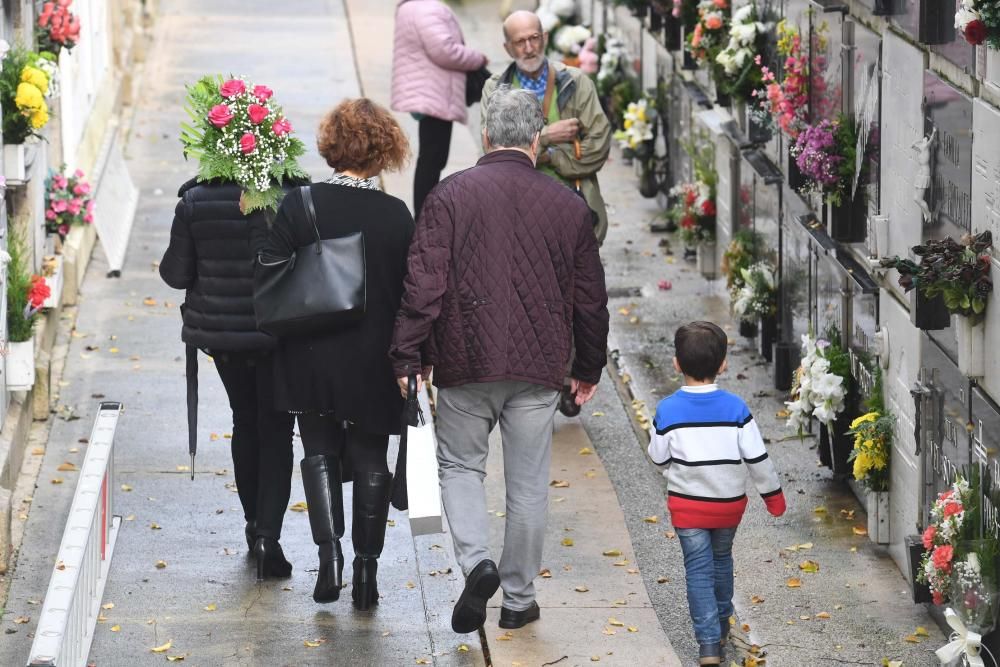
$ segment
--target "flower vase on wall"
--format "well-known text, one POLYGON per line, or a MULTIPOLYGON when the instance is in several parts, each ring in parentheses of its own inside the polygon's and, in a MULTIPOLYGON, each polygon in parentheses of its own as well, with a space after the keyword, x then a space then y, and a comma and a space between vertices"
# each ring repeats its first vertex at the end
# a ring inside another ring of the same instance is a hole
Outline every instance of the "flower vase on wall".
POLYGON ((960 372, 967 377, 980 378, 985 374, 985 326, 983 322, 973 325, 970 318, 955 314, 952 318, 952 325, 956 334, 958 353, 958 367, 960 372))
POLYGON ((942 330, 948 328, 951 323, 951 316, 945 305, 943 295, 939 294, 933 298, 928 297, 918 288, 910 291, 910 315, 911 323, 919 329, 926 331, 942 330))
POLYGON ((752 320, 740 320, 738 332, 741 337, 748 338, 753 338, 757 336, 758 331, 757 326, 757 322, 752 320))
POLYGON ((867 527, 869 538, 877 544, 890 544, 890 518, 889 491, 881 492, 869 491, 866 496, 867 527))
POLYGON ((772 362, 774 357, 774 346, 777 330, 777 323, 775 315, 768 315, 760 318, 760 352, 763 358, 768 362, 772 362))
POLYGON ((904 539, 906 549, 909 573, 909 578, 911 583, 913 602, 918 604, 931 602, 931 594, 928 585, 917 580, 917 576, 921 569, 921 564, 923 556, 926 550, 923 544, 922 535, 908 535, 904 539))
POLYGON ((795 157, 789 154, 787 159, 788 165, 787 174, 788 184, 791 189, 797 192, 806 186, 806 180, 797 164, 795 157))
POLYGON ((855 243, 864 241, 867 230, 866 216, 867 212, 865 199, 863 190, 859 188, 852 199, 844 201, 839 205, 830 205, 830 236, 833 240, 843 243, 855 243))
POLYGON ((6 385, 8 390, 29 390, 33 387, 35 379, 34 350, 34 338, 21 342, 8 342, 5 360, 6 385))
POLYGON ((716 254, 717 246, 715 241, 706 241, 699 244, 697 248, 696 267, 703 277, 709 280, 714 280, 717 276, 717 267, 716 254))
POLYGON ((820 461, 836 475, 847 475, 852 472, 853 466, 848 459, 854 447, 854 436, 848 434, 851 423, 855 417, 857 398, 856 391, 852 388, 847 391, 844 402, 844 408, 837 416, 831 424, 821 423, 819 446, 820 461))
POLYGON ((788 391, 792 388, 794 374, 798 364, 798 353, 799 347, 792 343, 781 341, 777 341, 774 346, 774 386, 776 390, 783 391, 788 391))
POLYGON ((956 36, 955 24, 955 17, 956 3, 945 0, 918 0, 918 41, 926 45, 940 45, 949 44, 954 41, 956 36))
POLYGON ((8 185, 23 183, 26 179, 27 165, 25 144, 3 144, 3 174, 8 185))

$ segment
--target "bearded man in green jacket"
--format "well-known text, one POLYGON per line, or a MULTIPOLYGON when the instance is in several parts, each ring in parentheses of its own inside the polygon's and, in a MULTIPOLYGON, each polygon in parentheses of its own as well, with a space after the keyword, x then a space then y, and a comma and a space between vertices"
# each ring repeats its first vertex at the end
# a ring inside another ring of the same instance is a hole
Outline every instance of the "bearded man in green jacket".
POLYGON ((529 11, 515 11, 504 22, 504 48, 514 61, 507 69, 491 78, 483 87, 482 126, 486 127, 489 95, 502 83, 534 92, 542 106, 546 124, 542 132, 536 167, 569 186, 579 190, 589 206, 598 215, 594 230, 599 244, 606 236, 608 224, 606 207, 598 185, 597 174, 608 157, 612 134, 610 124, 600 105, 596 89, 589 77, 578 69, 547 60, 545 53, 548 37, 537 15, 529 11))

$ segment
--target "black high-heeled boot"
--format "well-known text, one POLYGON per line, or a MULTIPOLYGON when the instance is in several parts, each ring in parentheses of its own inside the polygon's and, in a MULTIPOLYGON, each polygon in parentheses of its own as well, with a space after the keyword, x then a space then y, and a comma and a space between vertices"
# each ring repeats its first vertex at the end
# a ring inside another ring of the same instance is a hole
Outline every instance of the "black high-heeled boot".
POLYGON ((251 520, 246 522, 245 531, 245 536, 249 552, 252 554, 256 540, 256 521, 251 520))
POLYGON ((321 603, 336 601, 340 595, 344 562, 340 541, 344 533, 343 503, 340 460, 335 457, 320 455, 303 458, 301 468, 310 524, 314 542, 319 548, 319 571, 313 595, 314 601, 321 603))
POLYGON ((366 611, 373 605, 378 605, 377 574, 378 559, 383 550, 391 489, 392 474, 367 472, 356 476, 354 483, 352 539, 356 555, 353 565, 354 571, 352 594, 354 605, 358 610, 366 611))
POLYGON ((287 578, 291 576, 292 566, 285 557, 279 542, 275 539, 261 536, 257 538, 251 551, 256 561, 257 581, 261 582, 268 578, 287 578))

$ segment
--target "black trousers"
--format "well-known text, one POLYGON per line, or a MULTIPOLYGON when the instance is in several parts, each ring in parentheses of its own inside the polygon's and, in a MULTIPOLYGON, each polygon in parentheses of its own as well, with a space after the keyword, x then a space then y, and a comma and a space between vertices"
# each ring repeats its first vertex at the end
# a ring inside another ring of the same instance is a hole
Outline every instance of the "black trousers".
POLYGON ((231 447, 237 486, 246 521, 256 521, 256 533, 261 536, 279 539, 284 515, 289 501, 293 461, 292 436, 294 417, 288 413, 274 410, 272 364, 272 356, 253 353, 216 353, 213 359, 228 396, 233 415, 233 427, 231 447))
POLYGON ((345 476, 351 471, 355 477, 368 472, 388 473, 387 456, 389 435, 367 433, 349 424, 346 429, 342 422, 329 415, 307 414, 299 414, 298 419, 299 430, 306 456, 326 455, 340 457, 345 466, 345 476))
POLYGON ((447 163, 449 154, 452 131, 452 122, 425 115, 419 122, 419 137, 418 156, 414 176, 414 219, 418 218, 426 197, 439 181, 441 174, 447 163))

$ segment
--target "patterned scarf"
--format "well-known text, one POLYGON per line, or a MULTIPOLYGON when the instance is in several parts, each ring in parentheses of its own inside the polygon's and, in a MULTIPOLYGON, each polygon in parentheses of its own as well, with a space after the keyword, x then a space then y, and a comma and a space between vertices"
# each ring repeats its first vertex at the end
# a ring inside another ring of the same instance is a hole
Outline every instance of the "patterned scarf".
POLYGON ((535 79, 522 73, 519 69, 515 68, 517 78, 521 87, 526 90, 533 92, 541 103, 544 99, 547 83, 549 67, 547 60, 543 62, 541 76, 535 79))
POLYGON ((377 177, 363 179, 344 174, 334 173, 334 175, 325 182, 332 184, 372 190, 381 190, 377 177))

